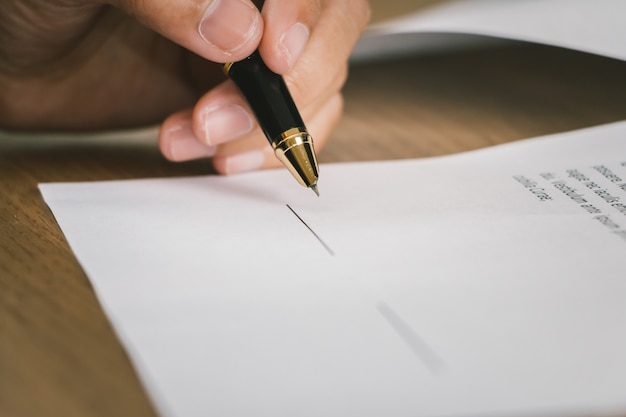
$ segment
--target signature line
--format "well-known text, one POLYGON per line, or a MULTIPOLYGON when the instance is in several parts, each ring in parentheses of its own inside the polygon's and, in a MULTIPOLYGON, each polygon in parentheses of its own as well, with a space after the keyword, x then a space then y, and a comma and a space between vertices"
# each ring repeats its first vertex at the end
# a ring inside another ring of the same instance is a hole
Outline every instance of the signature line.
POLYGON ((334 256, 335 254, 334 252, 311 228, 294 210, 289 204, 286 204, 287 208, 299 219, 316 238, 324 247, 328 252, 330 255, 334 256))

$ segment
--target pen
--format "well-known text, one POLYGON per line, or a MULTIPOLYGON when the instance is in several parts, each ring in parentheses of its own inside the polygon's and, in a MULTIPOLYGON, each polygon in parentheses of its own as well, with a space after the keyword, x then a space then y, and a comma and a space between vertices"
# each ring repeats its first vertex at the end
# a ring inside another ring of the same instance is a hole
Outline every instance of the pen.
POLYGON ((282 76, 273 72, 266 66, 257 50, 252 55, 238 62, 228 63, 224 65, 225 72, 236 84, 251 108, 260 126, 275 152, 276 156, 298 181, 302 185, 311 189, 319 196, 317 187, 318 175, 318 166, 312 138, 308 132, 282 76))

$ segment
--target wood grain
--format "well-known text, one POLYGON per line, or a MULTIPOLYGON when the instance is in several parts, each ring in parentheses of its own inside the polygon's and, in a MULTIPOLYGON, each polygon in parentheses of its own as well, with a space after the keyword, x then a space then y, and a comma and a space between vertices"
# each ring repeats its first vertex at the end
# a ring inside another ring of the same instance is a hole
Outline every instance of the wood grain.
MULTIPOLYGON (((0 415, 9 417, 72 416, 152 416, 156 415, 127 357, 100 306, 89 283, 37 189, 39 181, 76 181, 209 174, 213 171, 206 161, 173 165, 158 155, 153 133, 127 133, 86 138, 81 136, 31 137, 7 135, 0 138, 0 415)), ((327 148, 319 155, 322 162, 353 161, 423 157, 448 154, 512 141, 528 137, 626 119, 626 63, 590 55, 541 46, 514 44, 497 49, 468 51, 408 58, 389 62, 354 66, 345 89, 346 113, 327 148)), ((374 9, 393 11, 376 2, 374 9)))
POLYGON ((346 114, 336 133, 336 138, 323 153, 323 159, 332 161, 411 158, 449 154, 536 136, 626 119, 626 62, 545 46, 528 44, 519 42, 496 48, 417 57, 353 66, 346 88, 346 114))

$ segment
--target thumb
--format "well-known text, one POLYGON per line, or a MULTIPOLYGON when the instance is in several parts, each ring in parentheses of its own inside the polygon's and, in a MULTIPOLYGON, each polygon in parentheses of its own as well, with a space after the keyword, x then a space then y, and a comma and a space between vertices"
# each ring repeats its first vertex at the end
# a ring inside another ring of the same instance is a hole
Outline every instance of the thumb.
POLYGON ((260 13, 251 0, 110 0, 109 3, 126 11, 148 27, 200 56, 215 62, 227 62, 240 60, 248 56, 257 48, 263 33, 263 21, 260 13))

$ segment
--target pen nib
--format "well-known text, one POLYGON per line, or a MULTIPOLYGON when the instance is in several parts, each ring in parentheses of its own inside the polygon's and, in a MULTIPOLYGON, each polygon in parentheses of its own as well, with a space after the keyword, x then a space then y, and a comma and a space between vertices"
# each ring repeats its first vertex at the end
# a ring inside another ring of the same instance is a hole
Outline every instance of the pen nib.
POLYGON ((312 184, 310 187, 315 193, 319 198, 319 194, 320 195, 316 184, 312 184))

